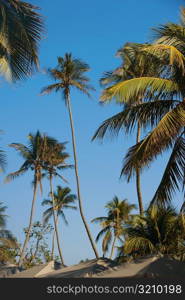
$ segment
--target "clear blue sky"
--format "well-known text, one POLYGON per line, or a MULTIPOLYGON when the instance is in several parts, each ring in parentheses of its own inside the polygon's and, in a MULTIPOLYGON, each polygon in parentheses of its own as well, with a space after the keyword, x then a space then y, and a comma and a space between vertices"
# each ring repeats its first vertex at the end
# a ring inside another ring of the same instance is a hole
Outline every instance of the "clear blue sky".
MULTIPOLYGON (((128 147, 134 143, 134 137, 127 137, 122 134, 114 142, 107 141, 102 144, 91 141, 92 136, 102 121, 120 111, 120 107, 114 104, 102 107, 97 103, 101 92, 99 85, 99 80, 103 72, 113 69, 119 65, 119 59, 114 56, 116 52, 125 42, 144 42, 152 40, 151 28, 170 21, 177 22, 179 15, 179 8, 185 1, 175 0, 96 0, 92 1, 80 0, 59 0, 51 1, 31 0, 29 1, 41 7, 41 14, 45 16, 46 33, 41 43, 40 52, 41 71, 28 80, 15 85, 11 85, 4 82, 3 78, 0 79, 1 95, 1 123, 0 128, 5 132, 1 137, 1 148, 7 151, 8 164, 6 173, 17 170, 22 162, 21 158, 17 154, 14 149, 8 148, 8 144, 15 142, 26 143, 26 138, 29 132, 34 132, 38 129, 62 141, 69 141, 67 149, 72 156, 71 139, 68 116, 65 106, 59 94, 53 94, 49 96, 39 96, 41 88, 52 81, 45 75, 44 68, 55 67, 57 62, 57 56, 63 56, 65 52, 72 52, 74 56, 82 59, 91 65, 89 76, 96 90, 91 101, 77 91, 72 93, 73 110, 76 133, 82 195, 84 203, 84 209, 88 222, 95 217, 105 215, 104 205, 116 195, 122 199, 126 198, 132 203, 137 203, 136 191, 134 180, 130 184, 119 178, 123 157, 128 147)), ((29 173, 9 184, 2 183, 5 175, 1 174, 0 198, 8 207, 8 227, 22 242, 23 238, 23 227, 27 226, 32 196, 32 173, 29 173)), ((61 240, 66 264, 75 264, 81 259, 94 257, 78 212, 73 212, 66 211, 66 216, 70 225, 67 227, 60 223, 61 240)), ((145 208, 149 202, 160 180, 167 159, 167 155, 159 159, 142 177, 142 188, 145 208)), ((43 209, 40 204, 42 200, 48 193, 48 184, 44 181, 45 193, 38 196, 35 220, 41 220, 43 209)), ((70 183, 70 187, 75 194, 76 190, 74 172, 70 171, 64 174, 70 183)), ((91 224, 91 228, 94 238, 98 232, 99 227, 91 224)), ((181 195, 177 195, 176 203, 182 204, 181 195)), ((99 243, 98 249, 102 251, 99 243)))

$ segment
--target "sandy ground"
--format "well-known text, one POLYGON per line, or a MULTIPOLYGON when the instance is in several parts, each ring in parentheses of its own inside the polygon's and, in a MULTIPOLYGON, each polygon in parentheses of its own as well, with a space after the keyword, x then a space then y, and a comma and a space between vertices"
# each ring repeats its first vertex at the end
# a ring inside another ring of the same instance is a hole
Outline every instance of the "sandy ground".
POLYGON ((48 278, 68 278, 91 277, 103 278, 128 277, 154 277, 172 278, 177 277, 185 279, 185 263, 163 257, 151 257, 147 258, 144 258, 133 262, 127 263, 117 266, 112 261, 106 260, 92 260, 88 262, 64 268, 42 276, 48 278))

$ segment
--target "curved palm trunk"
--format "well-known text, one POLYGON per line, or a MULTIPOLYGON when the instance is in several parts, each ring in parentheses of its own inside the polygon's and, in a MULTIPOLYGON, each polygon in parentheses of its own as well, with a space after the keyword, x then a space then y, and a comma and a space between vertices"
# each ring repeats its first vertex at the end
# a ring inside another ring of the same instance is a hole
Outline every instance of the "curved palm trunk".
POLYGON ((53 190, 52 181, 52 175, 50 175, 50 192, 52 200, 53 206, 53 211, 54 225, 56 236, 57 243, 59 254, 61 261, 61 262, 64 267, 65 263, 64 265, 64 260, 63 258, 61 249, 60 244, 58 231, 57 224, 57 218, 54 208, 55 205, 54 200, 53 190))
POLYGON ((18 261, 18 266, 20 267, 22 266, 25 255, 25 251, 28 243, 29 242, 30 234, 32 228, 34 212, 35 208, 36 197, 38 185, 38 181, 36 178, 36 181, 34 185, 33 197, 31 209, 29 224, 27 234, 26 232, 26 236, 23 246, 20 256, 19 263, 18 261))
POLYGON ((55 228, 54 230, 52 240, 52 245, 51 256, 51 260, 55 259, 54 258, 54 254, 55 242, 55 228))
POLYGON ((111 260, 114 252, 114 249, 117 237, 116 236, 115 234, 114 240, 112 245, 110 257, 109 257, 111 260))
MULTIPOLYGON (((139 206, 140 215, 143 215, 144 211, 143 206, 142 196, 141 189, 140 172, 140 170, 138 167, 136 170, 136 184, 137 194, 139 206)), ((140 142, 141 128, 139 123, 138 121, 137 135, 136 139, 136 143, 139 143, 140 142)))
POLYGON ((95 244, 91 235, 89 227, 87 223, 83 212, 82 201, 80 191, 80 185, 78 171, 78 164, 76 152, 76 144, 75 137, 73 120, 72 113, 70 97, 69 93, 67 96, 67 102, 68 110, 69 114, 70 122, 72 137, 73 150, 75 166, 76 181, 77 187, 77 191, 79 206, 80 214, 84 225, 90 242, 93 249, 95 255, 98 260, 99 257, 95 244))
MULTIPOLYGON (((54 255, 55 241, 56 232, 54 228, 52 240, 52 244, 51 259, 53 260, 54 259, 54 255)), ((58 227, 58 214, 56 217, 56 223, 58 227)))

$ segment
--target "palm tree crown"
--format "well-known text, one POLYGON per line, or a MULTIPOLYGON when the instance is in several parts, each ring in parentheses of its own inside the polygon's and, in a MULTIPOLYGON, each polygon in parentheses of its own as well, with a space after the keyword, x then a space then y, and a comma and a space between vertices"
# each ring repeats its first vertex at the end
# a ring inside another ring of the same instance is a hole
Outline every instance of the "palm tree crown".
MULTIPOLYGON (((72 194, 71 193, 71 189, 68 187, 66 187, 62 188, 61 186, 57 186, 57 190, 58 191, 54 192, 54 202, 55 204, 54 209, 57 213, 57 216, 61 216, 66 224, 68 224, 64 212, 65 209, 72 209, 76 210, 77 208, 76 206, 72 205, 75 201, 76 199, 76 195, 72 194)), ((53 215, 53 204, 52 200, 48 199, 44 199, 46 200, 43 200, 42 205, 46 205, 51 206, 44 212, 43 216, 44 218, 44 222, 48 222, 48 221, 53 215)))
POLYGON ((48 69, 48 72, 52 79, 56 80, 58 82, 57 83, 49 85, 43 88, 42 91, 43 94, 47 94, 53 91, 57 91, 55 92, 61 91, 65 100, 66 101, 69 94, 72 87, 77 89, 89 96, 90 96, 89 90, 93 90, 93 87, 88 84, 89 80, 89 78, 84 75, 84 73, 89 71, 90 69, 88 65, 84 62, 78 59, 73 59, 72 54, 70 53, 66 53, 64 57, 65 58, 59 57, 58 58, 58 64, 56 68, 52 69, 48 69))
POLYGON ((41 34, 43 30, 43 21, 41 15, 36 12, 37 7, 25 2, 16 0, 1 0, 0 5, 0 71, 7 79, 16 80, 24 78, 30 75, 34 68, 38 68, 38 44, 41 38, 41 34))

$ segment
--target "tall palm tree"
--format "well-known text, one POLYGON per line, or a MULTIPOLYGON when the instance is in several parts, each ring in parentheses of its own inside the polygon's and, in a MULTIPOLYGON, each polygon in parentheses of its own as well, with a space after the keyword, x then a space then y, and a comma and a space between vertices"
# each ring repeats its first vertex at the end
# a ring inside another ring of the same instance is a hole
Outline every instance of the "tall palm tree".
POLYGON ((37 192, 39 185, 42 192, 42 185, 41 181, 42 177, 42 172, 44 167, 44 163, 46 152, 47 147, 55 141, 46 135, 42 135, 38 130, 36 134, 29 134, 28 139, 28 145, 26 146, 22 144, 18 143, 13 143, 9 146, 14 148, 21 155, 24 160, 24 162, 18 170, 9 174, 6 178, 7 182, 16 178, 23 174, 29 170, 34 171, 33 190, 33 198, 31 208, 29 223, 28 229, 24 243, 21 252, 19 262, 19 266, 23 266, 22 265, 24 258, 25 252, 29 239, 29 237, 32 226, 34 214, 37 192))
POLYGON ((38 45, 41 38, 41 34, 43 31, 43 21, 41 15, 37 13, 38 7, 26 2, 15 0, 1 0, 0 5, 0 73, 10 80, 16 80, 29 77, 34 68, 38 69, 38 45))
POLYGON ((112 201, 108 202, 105 206, 107 210, 107 216, 105 217, 99 217, 92 220, 93 223, 99 223, 103 228, 99 233, 96 238, 96 242, 98 242, 100 238, 104 235, 103 241, 102 244, 102 249, 105 256, 106 253, 109 249, 110 244, 112 243, 112 245, 110 255, 110 259, 112 258, 114 251, 116 241, 124 234, 124 229, 123 227, 124 223, 129 221, 131 216, 130 212, 137 207, 133 204, 129 204, 126 199, 122 200, 119 200, 117 196, 115 196, 112 201), (113 239, 113 243, 112 241, 112 237, 113 239))
POLYGON ((53 92, 51 91, 61 92, 65 101, 68 110, 72 137, 73 152, 74 156, 75 170, 77 189, 77 193, 79 205, 79 209, 82 220, 86 230, 87 234, 93 250, 95 254, 96 258, 98 258, 98 253, 89 229, 83 210, 81 194, 80 187, 80 182, 78 170, 78 163, 77 156, 75 135, 73 117, 72 113, 71 100, 71 88, 75 88, 90 97, 89 91, 94 89, 88 84, 89 78, 84 75, 89 69, 89 65, 78 59, 74 59, 70 53, 66 53, 64 58, 58 56, 58 63, 57 67, 53 69, 49 69, 48 71, 51 77, 57 82, 48 86, 43 88, 41 92, 47 94, 53 92))
POLYGON ((156 254, 160 253, 165 254, 170 254, 175 256, 179 255, 180 257, 185 250, 184 242, 185 236, 185 228, 183 224, 185 215, 177 214, 174 208, 170 207, 170 206, 165 208, 159 206, 153 205, 146 211, 144 216, 139 216, 132 222, 128 226, 126 230, 128 234, 128 238, 125 242, 123 246, 123 250, 125 254, 129 254, 134 255, 141 256, 149 254, 156 254))
MULTIPOLYGON (((103 77, 100 81, 103 86, 107 87, 103 92, 100 101, 104 103, 110 102, 114 97, 114 95, 109 93, 110 89, 122 82, 126 82, 134 78, 142 77, 146 76, 154 76, 158 71, 159 73, 160 65, 156 62, 150 60, 146 54, 141 50, 147 46, 143 44, 131 43, 126 43, 123 48, 122 48, 117 52, 117 56, 121 58, 122 62, 121 66, 115 70, 110 72, 106 72, 103 77)), ((103 139, 109 133, 117 135, 120 129, 125 129, 126 133, 128 133, 126 125, 126 119, 124 123, 120 117, 123 113, 119 113, 103 122, 94 135, 93 140, 97 138, 103 139)), ((136 104, 141 104, 144 100, 143 94, 141 93, 136 96, 126 100, 124 98, 120 98, 118 102, 123 104, 123 112, 129 108, 138 105, 136 104)), ((144 210, 143 207, 143 203, 141 189, 140 169, 139 166, 136 170, 136 187, 139 206, 140 214, 143 214, 144 210)), ((137 123, 136 138, 136 143, 140 143, 141 131, 142 128, 139 121, 139 119, 137 123)))
POLYGON ((54 226, 56 235, 58 250, 62 265, 65 266, 61 248, 60 246, 60 242, 57 224, 58 222, 55 200, 55 197, 53 189, 53 177, 57 177, 61 178, 64 182, 68 182, 66 180, 60 172, 62 170, 73 167, 73 166, 66 164, 66 159, 69 158, 69 154, 65 151, 66 147, 65 146, 66 143, 59 143, 57 140, 53 145, 49 146, 47 150, 47 154, 45 160, 45 168, 46 172, 45 175, 48 175, 49 179, 50 189, 50 195, 53 208, 53 210, 54 226))
MULTIPOLYGON (((57 227, 58 225, 58 220, 60 216, 61 216, 65 224, 67 225, 68 223, 64 213, 65 208, 66 209, 72 209, 76 210, 78 208, 77 207, 73 205, 76 199, 76 195, 72 194, 71 193, 71 189, 68 187, 66 187, 62 188, 61 186, 57 186, 57 190, 58 191, 54 192, 54 200, 55 204, 54 209, 56 211, 57 223, 57 227)), ((46 210, 43 215, 44 219, 44 223, 47 223, 53 214, 53 202, 49 199, 45 199, 44 201, 43 199, 42 205, 46 205, 50 207, 47 209, 46 210)), ((55 234, 55 230, 53 234, 52 245, 52 249, 51 256, 53 260, 54 254, 54 250, 55 234)))

